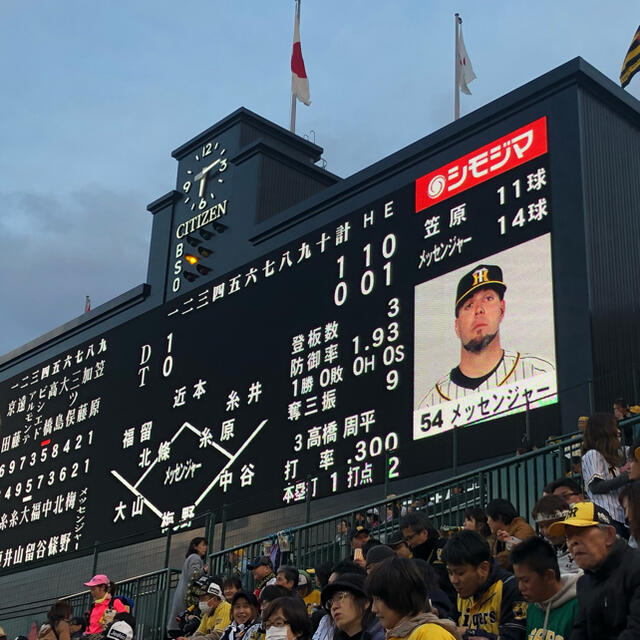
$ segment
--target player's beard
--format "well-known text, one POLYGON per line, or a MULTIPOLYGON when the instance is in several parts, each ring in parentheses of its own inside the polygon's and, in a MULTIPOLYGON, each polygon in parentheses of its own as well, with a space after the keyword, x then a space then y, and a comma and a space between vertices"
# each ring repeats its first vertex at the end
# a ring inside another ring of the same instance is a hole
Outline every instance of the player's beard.
POLYGON ((496 333, 486 335, 481 338, 473 339, 464 344, 463 345, 464 349, 472 353, 479 353, 487 347, 494 339, 497 335, 497 331, 496 333))

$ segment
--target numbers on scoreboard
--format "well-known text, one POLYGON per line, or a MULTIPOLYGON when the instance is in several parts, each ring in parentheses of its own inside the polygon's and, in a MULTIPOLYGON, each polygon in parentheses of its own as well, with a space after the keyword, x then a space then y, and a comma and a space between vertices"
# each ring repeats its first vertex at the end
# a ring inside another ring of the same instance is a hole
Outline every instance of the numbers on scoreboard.
POLYGON ((368 441, 362 439, 356 443, 356 453, 354 457, 357 462, 362 462, 368 457, 377 457, 384 451, 392 451, 398 448, 399 442, 398 434, 395 432, 390 432, 383 438, 380 436, 375 436, 368 441))
POLYGON ((51 487, 57 484, 62 483, 69 479, 74 479, 89 473, 90 465, 90 459, 86 458, 82 461, 76 461, 69 465, 65 465, 57 469, 53 469, 28 479, 21 481, 9 486, 1 492, 1 496, 6 500, 10 500, 13 498, 19 498, 23 493, 27 495, 31 494, 34 489, 39 490, 45 487, 51 487))
POLYGON ((389 463, 389 469, 387 470, 388 478, 393 479, 398 478, 400 475, 398 468, 400 463, 400 459, 396 456, 391 456, 388 461, 389 463))
MULTIPOLYGON (((395 234, 391 233, 386 235, 381 244, 380 251, 383 258, 388 261, 382 265, 382 281, 385 287, 391 286, 392 282, 392 264, 390 259, 393 257, 397 249, 397 239, 395 234)), ((371 268, 372 264, 372 244, 368 243, 362 248, 365 269, 360 278, 360 293, 364 296, 368 296, 375 290, 376 280, 376 272, 371 268)), ((345 280, 346 269, 345 262, 345 256, 341 255, 337 260, 339 281, 334 290, 334 304, 341 307, 346 301, 348 297, 348 285, 345 280)))
MULTIPOLYGON (((506 201, 506 190, 504 184, 497 189, 498 199, 500 205, 504 205, 506 201)), ((516 199, 520 198, 521 192, 521 179, 516 179, 512 184, 514 196, 516 199)))
POLYGON ((443 410, 439 409, 432 418, 431 413, 428 411, 423 413, 421 417, 421 430, 424 432, 429 432, 433 427, 437 429, 443 426, 442 411, 443 410))

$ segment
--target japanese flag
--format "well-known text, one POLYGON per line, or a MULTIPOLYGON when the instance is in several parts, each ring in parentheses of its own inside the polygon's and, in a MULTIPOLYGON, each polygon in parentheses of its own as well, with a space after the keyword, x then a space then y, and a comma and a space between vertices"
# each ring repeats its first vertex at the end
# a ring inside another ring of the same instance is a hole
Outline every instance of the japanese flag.
POLYGON ((294 29, 293 46, 291 58, 292 84, 292 95, 309 107, 311 103, 310 98, 309 84, 301 51, 299 23, 299 4, 297 4, 294 23, 294 29))
POLYGON ((459 27, 458 39, 456 46, 457 68, 457 80, 460 90, 467 95, 472 95, 467 85, 475 79, 476 77, 464 43, 461 23, 459 27))

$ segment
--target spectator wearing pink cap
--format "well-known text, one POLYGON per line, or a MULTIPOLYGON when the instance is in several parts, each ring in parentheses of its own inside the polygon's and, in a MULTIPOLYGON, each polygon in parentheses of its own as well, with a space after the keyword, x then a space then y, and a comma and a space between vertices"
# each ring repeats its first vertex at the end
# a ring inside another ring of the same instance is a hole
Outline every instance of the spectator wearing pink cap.
POLYGON ((85 635, 88 635, 102 632, 108 623, 112 621, 116 613, 125 612, 127 611, 126 607, 117 599, 113 599, 116 585, 104 574, 97 574, 88 582, 83 584, 89 588, 93 601, 86 615, 88 624, 85 635))

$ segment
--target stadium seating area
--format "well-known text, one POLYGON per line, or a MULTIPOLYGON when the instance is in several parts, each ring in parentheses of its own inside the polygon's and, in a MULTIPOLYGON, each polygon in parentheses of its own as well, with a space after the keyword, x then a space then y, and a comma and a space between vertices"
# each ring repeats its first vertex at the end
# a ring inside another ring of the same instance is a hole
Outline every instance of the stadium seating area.
MULTIPOLYGON (((351 511, 299 526, 233 547, 214 552, 210 556, 210 574, 227 575, 240 571, 246 574, 246 565, 250 559, 273 552, 279 537, 279 562, 309 568, 328 561, 336 561, 349 553, 348 539, 337 539, 340 521, 357 522, 357 514, 384 513, 388 504, 412 506, 425 512, 442 532, 455 531, 462 524, 462 515, 468 507, 484 505, 494 497, 507 497, 520 513, 528 513, 546 484, 567 472, 568 456, 580 441, 574 434, 562 438, 550 445, 429 486, 420 487, 409 493, 371 504, 361 505, 351 511)), ((128 595, 135 600, 136 636, 148 640, 159 640, 165 637, 165 623, 180 570, 167 568, 118 582, 118 592, 128 595)), ((33 622, 42 623, 50 603, 25 602, 22 606, 0 609, 0 623, 9 637, 27 633, 33 622)), ((383 541, 398 531, 400 513, 396 512, 391 519, 380 518, 371 534, 383 541)), ((87 591, 80 593, 64 595, 78 615, 86 611, 91 599, 87 591)), ((250 583, 252 579, 250 570, 247 576, 250 583)))

